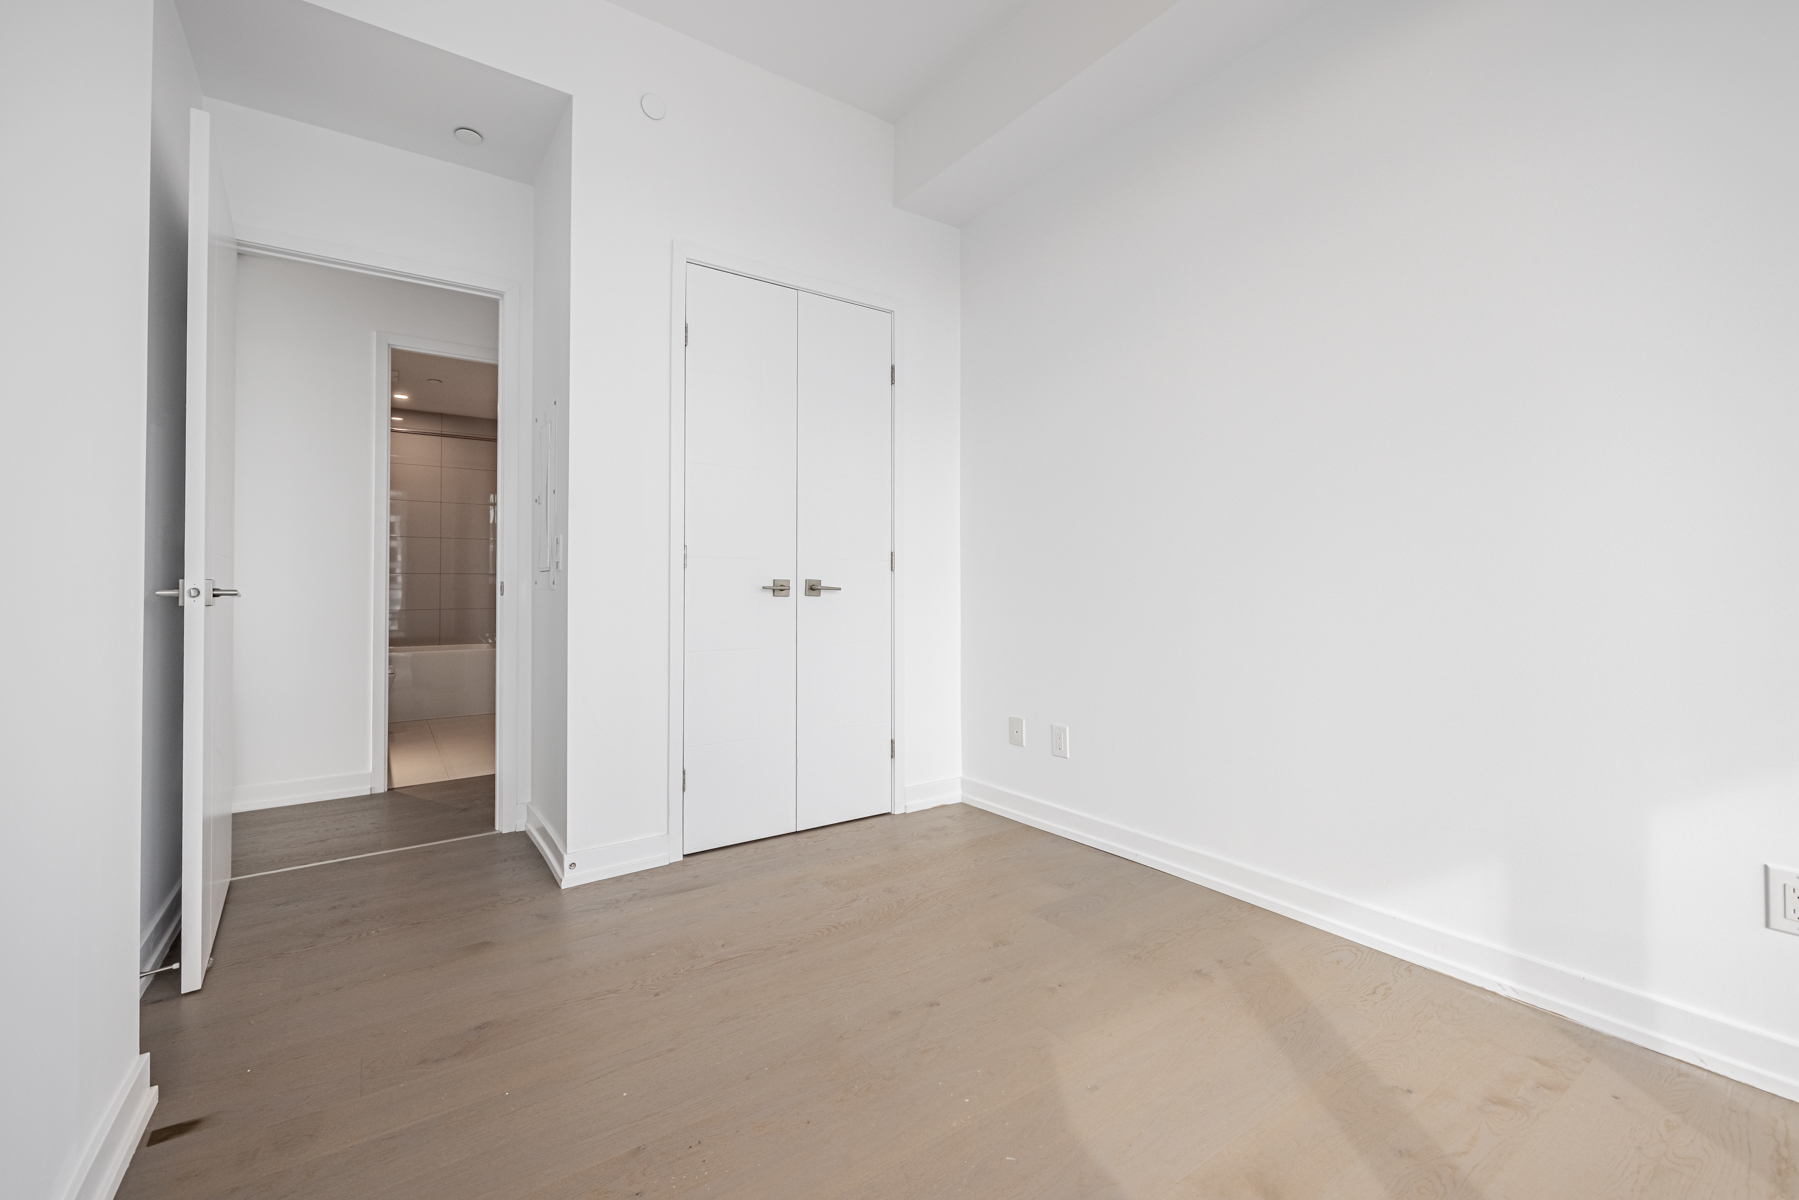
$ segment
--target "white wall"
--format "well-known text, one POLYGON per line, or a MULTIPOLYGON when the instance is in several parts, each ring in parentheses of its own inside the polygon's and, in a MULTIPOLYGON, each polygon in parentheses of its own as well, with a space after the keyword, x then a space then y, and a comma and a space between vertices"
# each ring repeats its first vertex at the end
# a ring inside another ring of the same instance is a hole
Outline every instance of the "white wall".
POLYGON ((346 795, 384 787, 385 745, 372 742, 370 683, 375 664, 371 535, 374 506, 386 502, 372 491, 378 332, 498 350, 498 303, 491 298, 319 265, 241 254, 238 274, 236 548, 237 586, 244 596, 235 616, 235 805, 249 807, 346 795))
MULTIPOLYGON (((548 422, 547 511, 540 534, 534 514, 524 549, 529 553, 532 715, 530 756, 532 825, 549 834, 546 852, 562 862, 568 834, 567 803, 567 576, 552 554, 541 553, 535 539, 566 536, 566 512, 557 499, 566 494, 570 339, 569 312, 570 206, 572 110, 565 110, 548 147, 534 186, 535 250, 533 310, 533 423, 548 422)), ((532 456, 540 452, 535 434, 528 449, 532 456)), ((530 456, 521 460, 525 470, 532 470, 530 456)))
MULTIPOLYGON (((516 287, 519 297, 501 337, 521 349, 512 374, 502 374, 502 398, 530 395, 531 283, 533 267, 533 189, 517 182, 263 112, 209 99, 223 171, 239 236, 346 261, 368 263, 429 278, 459 278, 501 291, 516 287)), ((273 785, 277 794, 306 794, 285 786, 306 778, 331 779, 324 775, 239 780, 248 786, 273 785)), ((529 758, 511 778, 529 789, 529 758)), ((514 720, 528 715, 513 707, 514 720)))
POLYGON ((511 180, 211 98, 207 100, 239 237, 253 241, 271 233, 325 255, 337 255, 428 275, 446 268, 528 287, 532 262, 532 188, 511 180))
POLYGON ((153 596, 155 590, 174 588, 183 570, 184 509, 187 204, 190 112, 202 102, 199 83, 173 0, 155 0, 151 134, 148 384, 143 603, 144 631, 142 821, 139 966, 146 971, 156 966, 178 931, 181 851, 182 612, 171 598, 153 596))
POLYGON ((907 567, 903 599, 903 780, 916 785, 959 773, 957 479, 959 359, 958 235, 954 230, 892 207, 892 126, 609 5, 581 0, 525 0, 500 8, 470 0, 335 0, 327 6, 572 94, 568 551, 568 852, 597 871, 667 853, 668 474, 671 247, 682 241, 893 297, 899 304, 901 560, 907 567), (667 120, 648 121, 637 103, 646 91, 668 102, 667 120))
POLYGON ((1799 471, 1798 371, 1799 12, 1757 0, 1467 0, 1342 2, 965 229, 964 583, 966 768, 973 797, 1465 975, 1786 1094, 1799 1097, 1799 939, 1763 929, 1762 863, 1799 864, 1799 471), (1048 756, 1049 721, 1072 726, 1073 759, 1048 756), (1010 714, 1030 718, 1030 747, 1006 745, 1010 714))
POLYGON ((0 1003, 0 1195, 62 1199, 84 1184, 99 1186, 121 1169, 153 1100, 140 1071, 137 1023, 144 626, 146 397, 153 11, 144 0, 14 0, 0 7, 0 114, 4 114, 7 186, 0 195, 0 253, 7 285, 0 293, 0 356, 7 364, 6 438, 0 440, 0 474, 19 507, 3 538, 18 579, 0 600, 8 638, 0 663, 0 747, 8 828, 0 847, 0 902, 9 915, 5 978, 0 1003))

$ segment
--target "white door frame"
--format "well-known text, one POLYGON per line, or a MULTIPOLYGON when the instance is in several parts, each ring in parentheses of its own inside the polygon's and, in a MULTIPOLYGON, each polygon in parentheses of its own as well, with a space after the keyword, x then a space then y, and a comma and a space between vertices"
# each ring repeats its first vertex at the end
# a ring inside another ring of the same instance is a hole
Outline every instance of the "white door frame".
POLYGON ((261 229, 241 229, 239 252, 316 264, 493 298, 499 303, 499 352, 381 332, 372 339, 370 430, 372 442, 371 568, 369 784, 370 794, 387 790, 387 574, 391 417, 389 347, 399 347, 499 363, 499 426, 497 493, 499 497, 498 582, 513 584, 496 602, 496 756, 495 829, 521 831, 531 790, 531 653, 530 554, 531 414, 528 299, 525 287, 516 281, 261 229))
MULTIPOLYGON (((685 347, 686 273, 689 265, 709 267, 784 287, 887 312, 893 320, 892 362, 898 364, 902 327, 900 307, 888 297, 733 255, 678 242, 671 248, 670 375, 669 672, 667 820, 669 862, 683 858, 684 834, 683 783, 685 647, 684 527, 685 523, 685 347)), ((902 470, 903 388, 895 379, 891 394, 890 430, 892 527, 890 537, 896 561, 891 578, 891 696, 894 748, 890 769, 890 813, 904 812, 901 763, 905 761, 903 602, 906 563, 897 553, 903 542, 902 470)))

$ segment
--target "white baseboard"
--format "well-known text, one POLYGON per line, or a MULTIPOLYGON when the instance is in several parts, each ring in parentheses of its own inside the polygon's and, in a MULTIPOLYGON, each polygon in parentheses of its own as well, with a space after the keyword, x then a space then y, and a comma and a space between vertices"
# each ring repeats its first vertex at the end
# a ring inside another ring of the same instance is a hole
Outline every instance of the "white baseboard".
POLYGON ((526 807, 526 832, 543 857, 561 887, 565 889, 667 864, 672 861, 668 851, 668 837, 663 834, 607 845, 586 847, 573 851, 566 850, 562 840, 533 807, 526 807))
POLYGON ((245 812, 370 794, 375 788, 367 771, 347 774, 259 784, 241 785, 232 790, 232 812, 245 812))
MULTIPOLYGON (((139 961, 140 973, 150 971, 159 965, 179 932, 181 912, 179 901, 181 880, 177 879, 157 911, 146 925, 141 936, 139 961)), ((144 976, 140 981, 140 996, 147 990, 153 978, 144 976)))
POLYGON ((962 780, 959 776, 946 779, 923 783, 906 785, 902 792, 903 811, 910 813, 938 806, 957 803, 962 800, 962 780))
POLYGON ((149 1054, 140 1054, 133 1061, 96 1129, 92 1133, 79 1165, 60 1193, 64 1200, 113 1200, 128 1166, 142 1138, 158 1099, 158 1089, 149 1085, 149 1054))
POLYGON ((1799 1042, 1463 936, 1109 822, 973 780, 964 780, 961 788, 966 803, 1160 870, 1455 978, 1564 1016, 1578 1023, 1790 1099, 1799 1100, 1799 1042))

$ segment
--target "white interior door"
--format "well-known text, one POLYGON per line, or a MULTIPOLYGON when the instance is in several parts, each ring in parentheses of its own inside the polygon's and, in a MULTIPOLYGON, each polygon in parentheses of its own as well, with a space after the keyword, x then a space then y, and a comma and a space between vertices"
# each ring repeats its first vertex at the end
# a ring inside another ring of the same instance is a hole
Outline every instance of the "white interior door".
POLYGON ((190 137, 184 567, 181 601, 184 614, 181 990, 188 993, 201 987, 213 947, 231 875, 231 796, 234 780, 231 727, 234 560, 234 317, 237 247, 219 170, 212 156, 209 113, 191 111, 190 137))
POLYGON ((804 829, 891 811, 892 725, 891 393, 892 319, 889 313, 804 292, 799 296, 798 479, 799 568, 803 577, 798 606, 797 783, 798 827, 804 829))
POLYGON ((684 853, 795 831, 796 575, 796 294, 793 290, 704 267, 690 266, 687 273, 685 572, 684 853))

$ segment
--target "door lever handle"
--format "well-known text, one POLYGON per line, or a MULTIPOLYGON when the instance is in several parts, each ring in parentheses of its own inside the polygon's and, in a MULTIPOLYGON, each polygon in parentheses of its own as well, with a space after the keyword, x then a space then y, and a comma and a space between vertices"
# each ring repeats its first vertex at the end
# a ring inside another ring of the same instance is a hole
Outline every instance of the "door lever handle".
POLYGON ((239 590, 234 588, 218 588, 216 587, 211 590, 214 597, 238 597, 240 594, 239 590))
POLYGON ((783 579, 774 579, 770 585, 762 585, 761 590, 771 591, 775 597, 786 597, 791 595, 791 581, 783 579))
POLYGON ((840 587, 825 585, 818 579, 806 579, 805 584, 805 592, 808 597, 820 597, 824 591, 841 591, 840 587))
POLYGON ((157 590, 153 594, 158 597, 171 597, 176 599, 178 606, 184 607, 186 600, 186 590, 185 579, 180 579, 175 589, 157 590))

